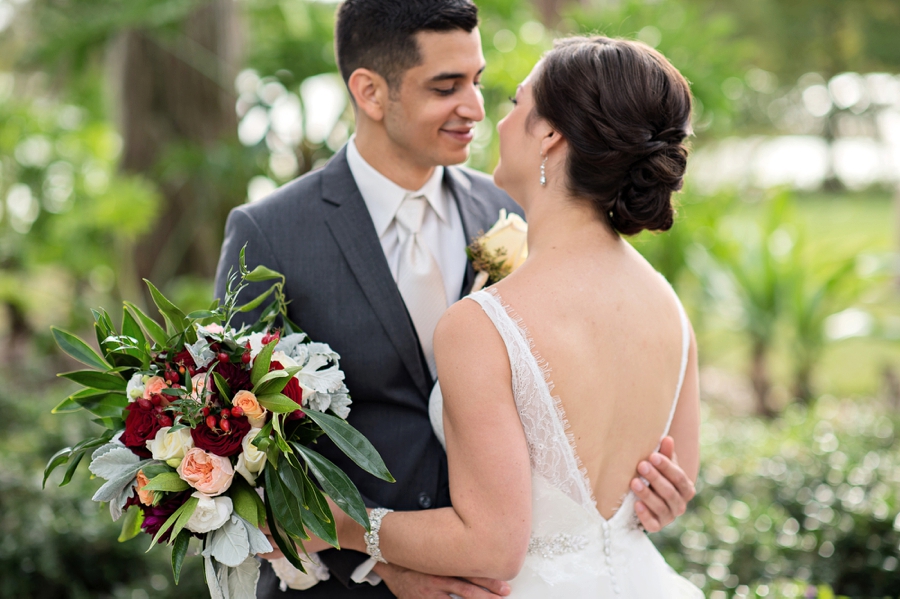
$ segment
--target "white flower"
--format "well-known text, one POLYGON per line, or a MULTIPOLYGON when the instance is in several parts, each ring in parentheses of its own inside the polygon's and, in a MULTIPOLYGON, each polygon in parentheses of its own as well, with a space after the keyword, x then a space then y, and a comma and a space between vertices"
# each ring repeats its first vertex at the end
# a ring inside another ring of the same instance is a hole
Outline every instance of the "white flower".
POLYGON ((252 486, 255 486, 258 473, 262 470, 266 463, 266 453, 260 450, 250 442, 260 433, 261 428, 251 428, 242 441, 242 452, 239 456, 235 471, 242 475, 252 486))
POLYGON ((300 365, 292 358, 288 356, 285 352, 281 351, 275 351, 272 355, 271 360, 281 363, 284 368, 296 367, 300 365))
POLYGON ((151 451, 153 459, 167 462, 169 466, 176 467, 180 464, 187 451, 191 449, 194 445, 192 437, 188 428, 183 428, 170 433, 171 427, 162 427, 156 434, 155 438, 146 442, 147 449, 151 451))
POLYGON ((485 250, 492 253, 503 248, 506 252, 505 264, 513 271, 523 263, 528 256, 527 241, 527 225, 523 219, 516 214, 507 214, 505 210, 500 210, 499 219, 492 228, 478 240, 485 250))
POLYGON ((127 396, 130 402, 134 401, 142 397, 144 393, 144 375, 136 372, 131 378, 127 384, 126 391, 127 396))
POLYGON ((226 496, 210 497, 198 491, 191 495, 199 500, 195 510, 185 525, 188 530, 197 533, 205 533, 219 528, 230 519, 233 509, 232 499, 226 496))
POLYGON ((237 340, 238 345, 245 346, 249 341, 251 358, 254 360, 260 352, 264 346, 262 340, 267 333, 253 333, 249 335, 238 339, 237 340))

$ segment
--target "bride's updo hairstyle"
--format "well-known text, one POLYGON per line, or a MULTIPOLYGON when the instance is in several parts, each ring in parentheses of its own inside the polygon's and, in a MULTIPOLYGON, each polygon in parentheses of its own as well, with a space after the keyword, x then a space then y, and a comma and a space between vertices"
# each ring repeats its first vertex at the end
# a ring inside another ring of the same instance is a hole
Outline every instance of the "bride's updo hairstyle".
POLYGON ((561 40, 543 58, 533 83, 534 115, 543 118, 568 142, 567 171, 569 191, 576 197, 588 199, 615 230, 622 234, 633 235, 645 229, 665 232, 672 227, 674 215, 671 193, 681 190, 688 154, 684 141, 690 132, 691 96, 688 82, 659 52, 639 42, 601 37, 575 37, 561 40))

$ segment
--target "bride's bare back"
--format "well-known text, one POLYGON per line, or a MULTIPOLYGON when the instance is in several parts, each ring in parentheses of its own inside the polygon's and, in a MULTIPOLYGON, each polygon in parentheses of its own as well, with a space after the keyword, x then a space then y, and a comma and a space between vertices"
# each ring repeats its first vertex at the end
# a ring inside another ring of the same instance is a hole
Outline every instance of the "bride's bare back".
MULTIPOLYGON (((683 335, 678 301, 668 283, 625 241, 618 238, 602 244, 603 248, 553 252, 532 259, 515 274, 496 286, 503 298, 522 320, 534 340, 534 348, 553 370, 549 373, 574 435, 578 455, 586 469, 601 515, 608 518, 615 512, 635 475, 635 465, 654 451, 665 428, 675 396, 681 368, 683 335)), ((695 459, 696 433, 693 439, 678 439, 682 431, 696 430, 697 410, 696 359, 690 360, 672 432, 683 458, 695 459)))

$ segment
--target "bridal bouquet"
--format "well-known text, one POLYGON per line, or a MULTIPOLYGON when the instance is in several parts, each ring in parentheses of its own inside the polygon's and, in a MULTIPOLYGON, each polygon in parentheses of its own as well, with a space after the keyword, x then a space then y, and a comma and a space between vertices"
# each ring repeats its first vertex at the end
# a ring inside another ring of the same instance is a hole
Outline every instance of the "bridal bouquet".
POLYGON ((287 316, 283 275, 261 266, 249 272, 241 251, 239 272, 230 274, 225 300, 205 310, 185 314, 147 281, 150 293, 165 322, 165 329, 130 302, 126 302, 120 332, 105 311, 93 311, 100 354, 73 334, 55 328, 51 330, 62 351, 91 368, 59 375, 86 387, 57 405, 54 414, 88 410, 105 432, 54 454, 44 471, 44 485, 53 470, 67 464, 61 486, 70 482, 79 463, 89 454, 91 474, 106 481, 91 499, 108 504, 113 520, 122 520, 121 542, 144 532, 153 537, 150 547, 162 542, 172 547, 172 564, 176 584, 192 537, 198 540, 212 599, 254 597, 259 567, 254 555, 274 550, 258 527, 266 523, 279 548, 294 567, 304 570, 297 550, 310 532, 338 547, 334 520, 325 496, 368 529, 370 523, 360 494, 346 474, 309 446, 323 434, 364 470, 384 480, 394 481, 374 447, 346 421, 351 403, 337 355, 328 345, 311 341, 287 316), (274 281, 269 290, 244 305, 237 305, 238 294, 249 282, 274 281), (235 314, 256 309, 269 300, 256 324, 235 330, 230 324, 235 314))

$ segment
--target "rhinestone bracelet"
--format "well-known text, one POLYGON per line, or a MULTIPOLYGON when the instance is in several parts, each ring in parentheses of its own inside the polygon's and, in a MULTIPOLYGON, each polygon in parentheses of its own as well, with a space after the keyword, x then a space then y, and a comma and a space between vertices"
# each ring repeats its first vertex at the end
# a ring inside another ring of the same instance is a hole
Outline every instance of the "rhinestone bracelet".
POLYGON ((382 555, 379 545, 379 533, 383 517, 387 514, 394 511, 386 508, 376 508, 369 514, 370 526, 370 532, 364 533, 364 540, 366 544, 366 551, 370 557, 379 562, 386 564, 388 563, 382 555))

